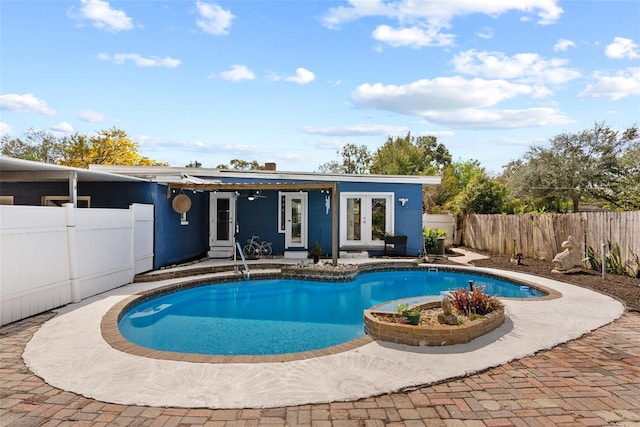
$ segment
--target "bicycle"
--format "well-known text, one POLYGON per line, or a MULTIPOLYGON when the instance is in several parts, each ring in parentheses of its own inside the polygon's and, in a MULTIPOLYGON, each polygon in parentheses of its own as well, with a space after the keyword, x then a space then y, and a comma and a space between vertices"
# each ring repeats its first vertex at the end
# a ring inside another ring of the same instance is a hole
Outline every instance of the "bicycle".
POLYGON ((252 238, 247 240, 248 244, 243 247, 243 253, 247 256, 256 256, 267 255, 267 256, 272 254, 272 242, 268 242, 264 241, 258 242, 259 236, 257 235, 252 235, 252 238))

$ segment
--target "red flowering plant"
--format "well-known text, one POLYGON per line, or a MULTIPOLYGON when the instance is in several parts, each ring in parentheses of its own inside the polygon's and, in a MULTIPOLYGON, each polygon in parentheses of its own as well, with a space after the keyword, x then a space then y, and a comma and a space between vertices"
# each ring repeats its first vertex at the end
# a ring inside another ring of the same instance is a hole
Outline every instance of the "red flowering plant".
POLYGON ((458 312, 466 316, 478 315, 482 316, 497 310, 501 310, 504 309, 504 305, 497 297, 489 295, 481 289, 474 287, 471 289, 457 289, 451 292, 452 303, 458 312))

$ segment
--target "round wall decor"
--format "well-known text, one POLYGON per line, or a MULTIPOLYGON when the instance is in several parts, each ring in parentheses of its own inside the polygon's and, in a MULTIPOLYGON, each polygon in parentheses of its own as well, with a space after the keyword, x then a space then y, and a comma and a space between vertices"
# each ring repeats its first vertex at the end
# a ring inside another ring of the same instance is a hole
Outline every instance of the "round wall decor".
POLYGON ((172 206, 175 211, 179 213, 184 213, 190 210, 191 206, 191 199, 185 194, 179 194, 175 196, 172 202, 172 206))

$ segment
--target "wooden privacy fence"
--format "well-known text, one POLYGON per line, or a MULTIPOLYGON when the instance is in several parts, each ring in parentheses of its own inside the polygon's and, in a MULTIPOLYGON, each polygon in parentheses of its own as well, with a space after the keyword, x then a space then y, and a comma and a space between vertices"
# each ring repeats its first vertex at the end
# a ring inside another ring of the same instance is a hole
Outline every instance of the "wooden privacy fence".
POLYGON ((571 235, 582 244, 583 255, 587 245, 593 248, 597 256, 601 257, 601 244, 610 242, 614 248, 617 244, 620 248, 623 262, 636 266, 632 254, 640 255, 640 210, 629 212, 588 212, 560 214, 484 215, 465 215, 458 218, 458 229, 459 243, 470 248, 489 251, 493 253, 508 255, 520 252, 526 257, 550 260, 558 253, 564 250, 560 245, 571 235))

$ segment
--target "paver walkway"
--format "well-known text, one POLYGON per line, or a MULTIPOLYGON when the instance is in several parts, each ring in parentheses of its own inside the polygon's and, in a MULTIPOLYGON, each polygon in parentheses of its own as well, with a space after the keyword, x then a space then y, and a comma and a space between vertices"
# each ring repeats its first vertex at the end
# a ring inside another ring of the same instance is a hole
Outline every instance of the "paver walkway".
POLYGON ((211 426, 232 427, 273 425, 352 426, 597 426, 607 425, 640 426, 640 313, 627 313, 622 318, 581 338, 533 356, 454 381, 410 391, 347 402, 271 409, 218 410, 128 406, 103 403, 51 387, 29 372, 22 360, 21 354, 32 335, 52 314, 43 314, 0 328, 0 426, 127 426, 211 426))

